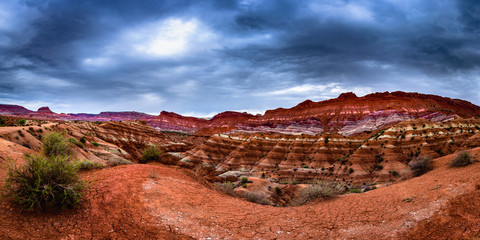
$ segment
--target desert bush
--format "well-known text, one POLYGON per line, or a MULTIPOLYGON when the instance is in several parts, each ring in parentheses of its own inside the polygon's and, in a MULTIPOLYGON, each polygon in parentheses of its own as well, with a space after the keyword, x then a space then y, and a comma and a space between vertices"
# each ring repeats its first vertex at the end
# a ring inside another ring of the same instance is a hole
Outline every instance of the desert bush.
POLYGON ((261 194, 259 194, 251 192, 245 192, 243 195, 248 201, 262 205, 269 205, 271 204, 270 201, 268 201, 265 195, 261 194))
POLYGON ((159 160, 160 156, 162 152, 156 145, 152 145, 148 147, 143 151, 142 159, 138 162, 143 163, 147 163, 147 162, 159 160))
POLYGON ((23 138, 24 137, 26 136, 23 134, 22 130, 19 130, 17 131, 19 136, 23 138))
POLYGON ((83 148, 84 148, 84 146, 82 142, 78 142, 75 138, 70 138, 67 140, 78 147, 83 148))
POLYGON ((25 119, 21 119, 17 121, 18 124, 22 126, 24 126, 26 124, 26 120, 25 119))
POLYGON ((47 157, 58 156, 68 156, 72 154, 71 146, 70 144, 61 133, 56 132, 52 132, 44 137, 43 142, 42 140, 43 144, 44 152, 47 157))
POLYGON ((86 139, 85 136, 83 136, 80 138, 80 142, 84 144, 86 143, 86 139))
POLYGON ((451 166, 449 167, 461 167, 466 166, 472 164, 475 160, 473 156, 468 152, 466 151, 462 151, 453 159, 451 161, 449 165, 451 166))
POLYGON ((332 182, 316 182, 316 183, 308 185, 306 188, 302 189, 296 197, 292 200, 292 205, 302 205, 308 202, 312 201, 316 199, 328 199, 333 198, 345 192, 345 188, 343 184, 332 182))
POLYGON ((214 184, 216 188, 216 189, 229 195, 233 197, 237 196, 234 190, 235 188, 234 184, 228 181, 227 182, 221 183, 216 183, 214 184))
POLYGON ((92 142, 93 145, 97 147, 100 145, 96 142, 92 142))
POLYGON ((242 185, 247 183, 248 182, 248 178, 246 177, 242 177, 241 179, 241 183, 242 185))
POLYGON ((17 167, 14 163, 9 166, 7 180, 6 178, 4 197, 8 199, 13 203, 20 206, 24 210, 46 210, 70 208, 78 205, 83 197, 82 191, 85 186, 84 182, 80 180, 77 175, 78 169, 76 165, 70 162, 68 156, 53 156, 49 158, 43 156, 25 155, 25 165, 17 167))
POLYGON ((362 190, 361 189, 353 188, 349 190, 348 193, 362 193, 362 190))
POLYGON ((77 168, 80 170, 86 170, 97 169, 101 169, 105 166, 99 163, 89 161, 85 160, 80 160, 82 161, 78 161, 75 163, 77 168))
POLYGON ((416 177, 424 174, 433 169, 431 157, 419 157, 415 159, 411 161, 410 161, 408 165, 412 171, 413 176, 416 177))

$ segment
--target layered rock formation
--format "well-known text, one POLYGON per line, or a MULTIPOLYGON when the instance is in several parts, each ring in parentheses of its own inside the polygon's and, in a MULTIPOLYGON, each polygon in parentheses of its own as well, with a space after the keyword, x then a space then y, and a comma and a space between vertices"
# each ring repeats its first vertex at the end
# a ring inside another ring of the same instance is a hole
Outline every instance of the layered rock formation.
POLYGON ((148 122, 149 124, 159 130, 165 130, 180 131, 184 132, 193 133, 199 129, 205 126, 208 122, 208 120, 192 117, 186 117, 172 112, 162 111, 159 116, 156 117, 148 122))
POLYGON ((321 179, 344 182, 348 184, 359 184, 363 183, 396 181, 402 174, 408 174, 407 164, 412 159, 419 156, 437 157, 451 153, 464 146, 473 147, 480 146, 480 142, 471 140, 478 138, 480 127, 480 120, 474 119, 459 119, 438 123, 423 119, 413 119, 393 126, 369 135, 347 137, 333 134, 324 134, 316 136, 302 135, 264 134, 250 134, 240 133, 227 135, 219 134, 213 135, 202 145, 187 152, 187 156, 180 161, 181 165, 191 168, 215 181, 223 181, 219 176, 230 171, 240 171, 244 174, 256 176, 263 176, 278 182, 309 182, 321 179))
POLYGON ((480 115, 480 107, 466 101, 425 94, 398 92, 372 93, 363 97, 358 97, 352 93, 345 93, 334 99, 317 102, 307 100, 289 109, 280 108, 273 110, 269 110, 262 116, 255 116, 245 113, 227 112, 221 113, 208 120, 190 117, 184 117, 175 113, 163 112, 148 123, 161 130, 171 130, 208 135, 216 133, 229 133, 241 132, 246 133, 267 132, 287 134, 306 134, 313 135, 325 132, 336 133, 347 136, 369 132, 411 119, 426 119, 436 122, 448 121, 456 117, 468 118, 480 115))
POLYGON ((154 118, 154 116, 147 114, 139 112, 131 111, 127 111, 129 112, 102 112, 98 114, 87 114, 83 113, 75 114, 68 114, 68 118, 72 120, 95 121, 123 121, 128 120, 126 121, 141 120, 149 120, 154 118))

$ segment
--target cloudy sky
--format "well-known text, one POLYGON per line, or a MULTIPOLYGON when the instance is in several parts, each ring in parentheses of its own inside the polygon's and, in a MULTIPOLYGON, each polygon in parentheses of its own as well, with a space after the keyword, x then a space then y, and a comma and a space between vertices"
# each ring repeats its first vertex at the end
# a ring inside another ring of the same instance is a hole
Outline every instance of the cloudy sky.
POLYGON ((227 110, 247 111, 253 113, 279 107, 291 107, 307 99, 318 101, 338 96, 342 92, 353 91, 359 96, 378 91, 414 91, 464 99, 480 105, 480 4, 475 0, 303 0, 242 0, 238 1, 218 0, 107 1, 1 0, 0 5, 0 104, 19 104, 31 109, 49 105, 54 112, 140 111, 155 114, 163 110, 172 111, 186 115, 207 116, 227 110))

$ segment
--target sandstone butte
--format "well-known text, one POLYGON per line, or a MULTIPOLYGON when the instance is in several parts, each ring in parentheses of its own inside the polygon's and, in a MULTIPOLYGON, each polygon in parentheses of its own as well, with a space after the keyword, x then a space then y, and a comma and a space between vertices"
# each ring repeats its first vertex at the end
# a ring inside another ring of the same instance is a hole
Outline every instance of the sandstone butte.
POLYGON ((42 151, 41 137, 53 131, 62 132, 69 138, 87 139, 83 147, 74 146, 74 159, 83 159, 101 164, 106 168, 81 172, 81 178, 89 182, 90 187, 80 208, 58 213, 24 212, 2 200, 0 206, 0 239, 475 239, 480 237, 480 174, 478 162, 463 168, 449 168, 448 163, 461 151, 468 151, 478 158, 480 151, 480 108, 466 101, 416 93, 386 92, 357 97, 352 93, 345 93, 334 99, 318 102, 306 101, 292 108, 269 110, 262 116, 226 111, 207 120, 162 111, 158 117, 136 112, 108 112, 97 114, 56 114, 46 107, 33 111, 14 105, 0 105, 1 118, 12 126, 21 118, 27 119, 26 126, 0 127, 0 184, 6 179, 7 161, 23 164, 22 154, 42 151), (292 202, 307 185, 317 181, 342 183, 347 189, 377 188, 368 192, 347 194, 328 200, 317 200, 301 206, 291 206, 292 202), (243 176, 249 178, 244 187, 237 187, 231 191, 238 196, 260 196, 266 206, 251 202, 242 197, 232 197, 218 190, 214 184, 230 181, 239 185, 243 176), (433 170, 419 177, 412 177, 407 163, 421 156, 433 158, 433 170), (164 152, 159 162, 137 164, 145 147, 155 144, 164 152))

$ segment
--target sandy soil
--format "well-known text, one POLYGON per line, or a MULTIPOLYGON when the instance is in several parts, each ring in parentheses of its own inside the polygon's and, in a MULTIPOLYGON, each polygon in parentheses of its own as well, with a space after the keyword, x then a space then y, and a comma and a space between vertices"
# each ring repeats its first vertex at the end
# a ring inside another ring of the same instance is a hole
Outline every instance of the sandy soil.
MULTIPOLYGON (((82 178, 90 183, 87 199, 79 209, 59 213, 22 213, 2 201, 0 208, 0 239, 209 239, 473 239, 480 236, 480 162, 464 168, 450 169, 446 165, 453 156, 449 155, 435 160, 435 169, 423 176, 361 194, 350 194, 328 201, 311 203, 305 206, 280 208, 260 205, 237 199, 216 191, 185 170, 175 167, 168 167, 157 164, 119 166, 107 169, 85 172, 81 174, 82 178)), ((475 153, 480 154, 480 149, 475 149, 475 153)))

